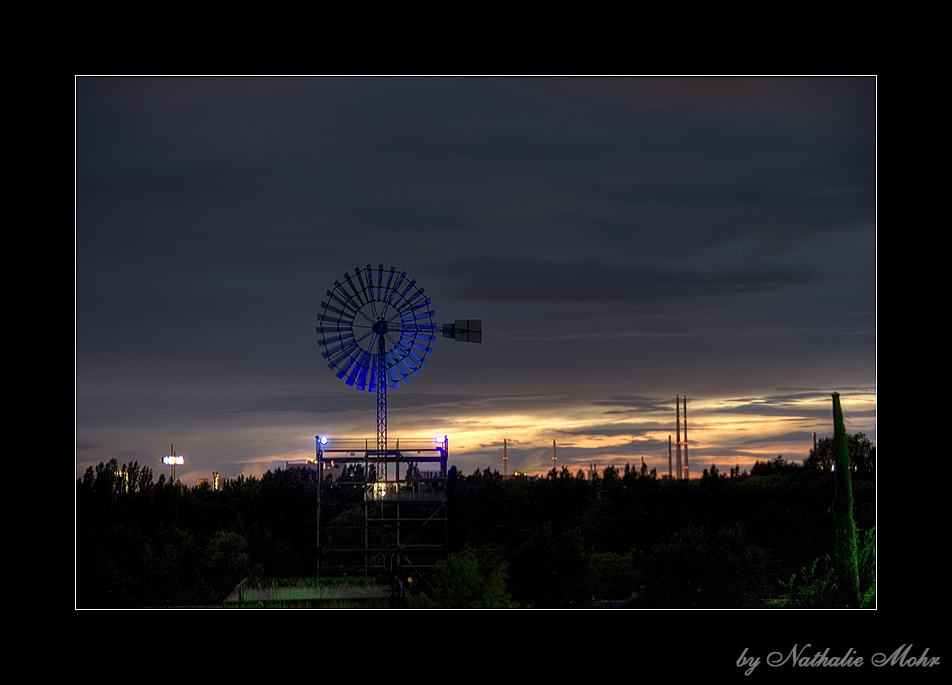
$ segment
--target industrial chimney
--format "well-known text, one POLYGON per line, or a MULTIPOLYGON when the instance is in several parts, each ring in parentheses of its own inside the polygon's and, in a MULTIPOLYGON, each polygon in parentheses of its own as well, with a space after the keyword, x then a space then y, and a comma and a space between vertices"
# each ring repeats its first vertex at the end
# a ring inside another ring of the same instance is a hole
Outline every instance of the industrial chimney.
POLYGON ((687 405, 686 396, 683 396, 684 408, 683 414, 684 428, 684 436, 685 476, 689 481, 689 470, 688 449, 687 426, 687 405))
MULTIPOLYGON (((689 479, 688 439, 687 438, 687 403, 686 396, 676 395, 676 426, 677 440, 676 444, 677 454, 677 479, 689 479), (684 438, 682 443, 681 430, 682 419, 681 406, 682 398, 683 400, 683 410, 684 438), (681 452, 682 445, 683 443, 684 451, 684 461, 682 467, 681 452)), ((669 476, 670 474, 670 436, 669 434, 669 476)))
POLYGON ((680 395, 676 395, 676 430, 677 438, 676 442, 677 456, 677 478, 679 481, 682 477, 681 448, 680 427, 680 395))

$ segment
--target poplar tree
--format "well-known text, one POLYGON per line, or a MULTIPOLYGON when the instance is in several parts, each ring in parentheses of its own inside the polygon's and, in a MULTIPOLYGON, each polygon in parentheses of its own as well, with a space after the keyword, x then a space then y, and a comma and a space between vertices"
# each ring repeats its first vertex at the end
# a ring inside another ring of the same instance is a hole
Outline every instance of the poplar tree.
POLYGON ((857 533, 853 516, 853 500, 849 448, 840 401, 838 393, 833 393, 834 436, 833 440, 835 488, 833 506, 835 533, 835 563, 837 583, 841 604, 846 607, 859 608, 858 544, 857 533))

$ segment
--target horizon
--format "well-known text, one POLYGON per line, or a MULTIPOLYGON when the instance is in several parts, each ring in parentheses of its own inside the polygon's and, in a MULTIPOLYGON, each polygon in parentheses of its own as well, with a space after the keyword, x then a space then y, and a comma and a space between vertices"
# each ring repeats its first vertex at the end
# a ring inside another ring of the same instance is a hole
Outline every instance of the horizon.
MULTIPOLYGON (((491 429, 463 431, 455 434, 442 431, 413 431, 390 438, 387 445, 395 449, 399 440, 432 441, 434 435, 447 435, 449 449, 448 468, 456 467, 461 474, 469 475, 476 471, 521 472, 534 476, 544 476, 552 469, 552 438, 546 442, 545 434, 554 434, 558 471, 565 467, 574 477, 580 469, 587 474, 592 462, 600 475, 611 466, 623 473, 626 465, 640 471, 642 458, 649 472, 654 469, 659 479, 668 476, 667 433, 663 426, 646 429, 644 434, 588 435, 583 432, 584 420, 573 424, 537 429, 530 439, 502 438, 495 442, 484 439, 487 433, 499 432, 498 427, 504 421, 495 421, 491 429), (503 459, 503 440, 507 440, 508 467, 503 459)), ((756 462, 771 461, 779 456, 788 462, 801 463, 809 457, 815 431, 817 442, 832 435, 832 404, 829 397, 801 395, 788 403, 799 407, 800 412, 777 415, 777 406, 771 405, 773 413, 769 415, 749 413, 758 404, 747 399, 709 401, 699 400, 700 408, 689 405, 688 438, 689 480, 700 479, 713 463, 722 475, 735 467, 749 473, 756 462), (823 409, 829 409, 828 431, 823 430, 823 409), (744 435, 746 440, 731 440, 725 436, 744 435), (822 407, 825 398, 830 407, 822 407), (799 430, 790 430, 792 423, 799 430), (705 416, 705 406, 711 412, 705 416)), ((217 471, 221 480, 241 476, 259 478, 266 472, 285 468, 289 462, 312 461, 315 456, 317 434, 329 439, 325 449, 333 449, 343 442, 365 441, 373 448, 376 435, 368 433, 360 436, 325 430, 310 437, 309 448, 282 456, 267 457, 230 473, 221 467, 204 470, 189 468, 189 456, 176 446, 174 452, 185 457, 185 463, 177 467, 176 480, 191 488, 217 471)), ((848 433, 863 433, 875 445, 875 394, 840 393, 844 406, 852 405, 853 411, 847 413, 848 433)), ((134 459, 119 461, 151 467, 155 480, 163 473, 169 478, 169 467, 159 464, 160 455, 153 464, 134 459)), ((672 471, 676 471, 677 449, 676 429, 670 429, 672 471)), ((77 462, 77 478, 81 478, 85 468, 97 464, 77 462)), ((163 456, 173 449, 173 442, 163 456)))

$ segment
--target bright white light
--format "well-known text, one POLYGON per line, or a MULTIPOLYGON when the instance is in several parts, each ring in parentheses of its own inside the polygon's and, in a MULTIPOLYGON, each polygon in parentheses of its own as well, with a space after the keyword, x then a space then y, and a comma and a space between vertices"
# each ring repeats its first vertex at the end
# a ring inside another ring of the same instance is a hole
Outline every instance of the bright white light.
POLYGON ((184 456, 163 456, 163 464, 170 465, 179 465, 184 464, 184 456))
POLYGON ((446 437, 447 436, 444 435, 440 436, 436 436, 433 441, 437 444, 442 444, 446 441, 446 437))
POLYGON ((319 443, 322 445, 326 445, 329 439, 325 436, 320 436, 319 439, 319 443))

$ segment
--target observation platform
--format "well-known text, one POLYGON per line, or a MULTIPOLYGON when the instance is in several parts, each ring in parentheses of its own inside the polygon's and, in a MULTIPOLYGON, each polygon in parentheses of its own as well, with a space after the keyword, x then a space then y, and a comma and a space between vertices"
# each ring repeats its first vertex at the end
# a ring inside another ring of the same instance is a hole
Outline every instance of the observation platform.
POLYGON ((377 447, 375 439, 331 439, 317 435, 317 458, 331 459, 342 461, 362 461, 367 458, 397 460, 406 460, 412 457, 412 461, 438 462, 446 459, 448 452, 448 438, 440 435, 440 441, 417 438, 411 439, 397 439, 381 454, 377 447))
POLYGON ((316 435, 317 448, 315 462, 308 462, 322 474, 333 475, 347 466, 364 465, 367 482, 410 483, 445 479, 448 459, 448 437, 441 436, 440 441, 421 439, 398 439, 385 450, 378 450, 376 442, 369 439, 343 439, 331 441, 316 435))

